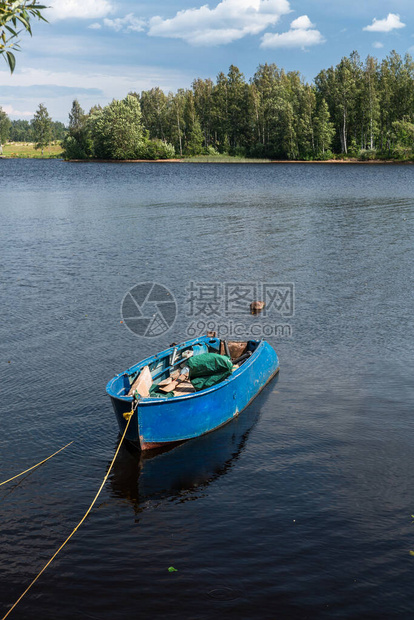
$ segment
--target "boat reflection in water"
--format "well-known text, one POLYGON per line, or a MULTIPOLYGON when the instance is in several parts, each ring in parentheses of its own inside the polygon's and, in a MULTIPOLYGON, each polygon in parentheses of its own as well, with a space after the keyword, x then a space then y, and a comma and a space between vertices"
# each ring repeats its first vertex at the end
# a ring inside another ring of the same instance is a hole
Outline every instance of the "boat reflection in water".
MULTIPOLYGON (((114 465, 110 479, 113 496, 131 501, 137 514, 142 511, 147 500, 155 500, 176 498, 182 500, 189 496, 193 499, 197 496, 197 492, 204 488, 231 468, 242 452, 247 442, 251 431, 260 417, 260 408, 267 398, 266 388, 248 408, 237 417, 219 429, 195 439, 190 440, 172 448, 141 453, 127 442, 122 445, 114 465)), ((278 380, 278 374, 272 381, 273 388, 278 380)))

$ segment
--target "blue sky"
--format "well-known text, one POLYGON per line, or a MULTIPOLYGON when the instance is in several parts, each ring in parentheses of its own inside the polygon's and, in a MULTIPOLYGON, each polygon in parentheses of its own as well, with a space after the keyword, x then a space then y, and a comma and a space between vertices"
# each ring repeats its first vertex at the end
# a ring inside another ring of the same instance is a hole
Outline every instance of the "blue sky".
POLYGON ((344 2, 337 0, 208 0, 162 0, 158 2, 123 0, 49 0, 50 7, 46 13, 50 23, 34 23, 33 38, 23 35, 15 72, 11 77, 4 62, 0 67, 0 105, 13 118, 31 118, 40 102, 46 105, 53 119, 67 123, 69 110, 75 97, 86 110, 96 103, 105 104, 114 98, 122 98, 130 91, 141 91, 158 85, 166 92, 189 86, 194 78, 215 78, 220 71, 226 72, 230 64, 236 64, 247 78, 251 77, 260 63, 274 63, 288 70, 298 70, 310 82, 321 69, 338 63, 341 57, 357 49, 363 59, 370 54, 382 60, 393 48, 401 54, 414 53, 414 0, 348 0, 344 2))

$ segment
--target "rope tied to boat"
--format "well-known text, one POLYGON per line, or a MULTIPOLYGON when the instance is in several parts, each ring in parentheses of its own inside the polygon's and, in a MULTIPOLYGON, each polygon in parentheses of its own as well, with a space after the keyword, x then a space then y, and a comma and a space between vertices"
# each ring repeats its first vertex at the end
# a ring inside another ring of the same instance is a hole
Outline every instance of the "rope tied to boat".
POLYGON ((128 422, 129 422, 135 412, 136 409, 138 405, 137 391, 133 396, 131 411, 123 413, 123 418, 128 422), (135 400, 135 405, 134 403, 135 400))
POLYGON ((127 421, 126 425, 117 449, 106 474, 92 502, 83 517, 65 540, 50 559, 44 566, 13 605, 3 617, 2 620, 6 620, 6 619, 16 607, 23 598, 64 547, 69 541, 89 515, 101 492, 108 478, 119 452, 126 435, 130 423, 134 413, 138 405, 138 401, 133 401, 131 411, 124 414, 124 416, 127 421))

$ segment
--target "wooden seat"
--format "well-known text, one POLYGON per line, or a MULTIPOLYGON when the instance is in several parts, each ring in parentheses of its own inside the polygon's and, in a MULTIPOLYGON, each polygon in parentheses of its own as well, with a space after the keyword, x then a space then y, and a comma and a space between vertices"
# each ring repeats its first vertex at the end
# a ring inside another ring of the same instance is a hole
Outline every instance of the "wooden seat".
POLYGON ((174 390, 174 396, 179 396, 187 394, 194 393, 195 389, 190 381, 182 381, 174 390))

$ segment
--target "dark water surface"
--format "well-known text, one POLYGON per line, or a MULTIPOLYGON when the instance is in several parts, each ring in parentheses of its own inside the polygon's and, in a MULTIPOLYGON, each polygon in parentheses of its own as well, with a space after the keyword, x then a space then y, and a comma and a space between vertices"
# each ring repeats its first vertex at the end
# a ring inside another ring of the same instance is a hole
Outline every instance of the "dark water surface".
POLYGON ((0 616, 6 612, 83 516, 105 475, 117 445, 118 433, 105 385, 114 374, 168 344, 185 338, 188 321, 183 308, 188 282, 282 282, 295 284, 296 302, 291 338, 269 337, 280 357, 281 373, 237 420, 210 435, 148 460, 124 447, 92 514, 11 615, 16 619, 232 618, 289 619, 360 618, 369 619, 412 618, 414 590, 414 524, 414 361, 413 357, 414 171, 412 166, 72 164, 55 161, 0 160, 0 273, 1 481, 33 465, 73 439, 73 445, 32 473, 0 488, 0 616), (132 284, 153 280, 168 286, 177 298, 179 316, 171 332, 153 340, 135 337, 120 322, 120 301, 132 284))

